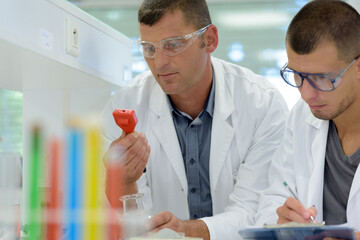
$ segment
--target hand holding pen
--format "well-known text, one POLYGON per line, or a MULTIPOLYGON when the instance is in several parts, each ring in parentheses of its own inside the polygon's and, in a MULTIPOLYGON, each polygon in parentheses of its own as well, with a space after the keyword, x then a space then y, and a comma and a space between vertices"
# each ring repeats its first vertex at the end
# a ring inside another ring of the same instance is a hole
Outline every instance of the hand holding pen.
POLYGON ((283 206, 282 206, 277 209, 277 213, 279 217, 278 220, 278 224, 290 222, 294 222, 305 223, 307 222, 316 223, 316 222, 313 216, 316 216, 317 212, 316 208, 314 206, 309 208, 310 209, 306 209, 296 196, 292 190, 284 180, 283 184, 288 190, 292 197, 288 198, 284 204, 283 206))

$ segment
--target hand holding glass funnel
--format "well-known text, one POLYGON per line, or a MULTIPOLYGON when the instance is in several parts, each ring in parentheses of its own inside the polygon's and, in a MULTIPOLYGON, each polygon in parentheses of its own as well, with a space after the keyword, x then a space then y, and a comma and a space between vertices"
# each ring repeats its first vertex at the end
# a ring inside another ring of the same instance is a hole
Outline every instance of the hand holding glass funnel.
POLYGON ((122 237, 125 239, 136 236, 139 236, 145 233, 149 230, 148 221, 154 215, 144 209, 143 201, 144 193, 133 193, 135 188, 137 191, 137 187, 134 188, 130 185, 125 183, 126 174, 128 174, 125 165, 126 163, 124 159, 125 152, 125 148, 121 146, 112 146, 105 155, 106 175, 106 191, 107 197, 112 207, 115 208, 120 215, 119 219, 122 226, 122 237))

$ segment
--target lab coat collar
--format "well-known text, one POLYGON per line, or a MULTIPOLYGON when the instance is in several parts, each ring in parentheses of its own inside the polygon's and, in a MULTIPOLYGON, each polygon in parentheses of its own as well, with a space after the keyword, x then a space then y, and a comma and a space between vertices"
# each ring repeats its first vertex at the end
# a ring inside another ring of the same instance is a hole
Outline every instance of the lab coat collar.
MULTIPOLYGON (((212 58, 212 62, 215 76, 215 102, 212 129, 210 155, 210 184, 212 196, 215 196, 215 191, 222 167, 228 154, 234 134, 234 129, 230 124, 228 119, 234 110, 234 104, 231 95, 232 89, 228 88, 233 84, 226 82, 224 77, 226 74, 219 60, 212 58)), ((151 110, 156 116, 151 123, 152 128, 177 175, 186 195, 187 193, 187 182, 184 164, 182 157, 180 146, 179 146, 176 133, 166 95, 158 84, 155 84, 152 91, 149 105, 151 110)), ((229 78, 227 81, 231 81, 229 78)))
POLYGON ((229 78, 226 82, 224 76, 226 75, 225 70, 224 70, 222 65, 217 61, 220 61, 212 57, 213 73, 216 76, 213 78, 215 81, 215 102, 214 115, 216 114, 220 115, 218 117, 224 121, 229 117, 234 110, 234 105, 233 100, 231 96, 233 93, 234 89, 230 89, 229 85, 230 86, 233 86, 232 82, 229 82, 234 80, 229 78))
MULTIPOLYGON (((354 200, 355 196, 360 189, 360 167, 358 166, 354 176, 352 184, 349 195, 348 206, 350 202, 350 201, 354 200)), ((358 198, 357 201, 359 201, 358 198)))
MULTIPOLYGON (((323 191, 324 177, 325 157, 329 124, 329 121, 323 120, 318 119, 311 114, 308 118, 308 123, 317 129, 316 134, 311 147, 311 152, 312 160, 314 165, 314 169, 313 173, 310 178, 309 183, 308 203, 315 205, 318 211, 317 220, 323 220, 323 191)), ((356 209, 355 205, 359 203, 356 202, 359 201, 358 196, 360 189, 360 171, 358 167, 355 173, 352 183, 347 204, 349 209, 356 209)), ((347 216, 352 217, 354 213, 350 213, 347 209, 347 216)))
POLYGON ((352 227, 356 227, 357 231, 359 231, 360 229, 360 223, 358 211, 355 211, 359 209, 360 209, 360 198, 359 200, 360 192, 360 167, 358 166, 353 179, 352 184, 349 195, 347 206, 347 221, 353 223, 349 226, 352 227))
MULTIPOLYGON (((325 157, 327 138, 328 133, 329 121, 316 118, 311 112, 308 105, 306 105, 306 110, 308 110, 308 116, 306 119, 306 123, 316 129, 315 136, 309 135, 309 137, 314 139, 308 139, 309 142, 312 142, 311 149, 311 159, 306 159, 307 161, 311 161, 314 170, 313 170, 309 180, 309 187, 308 198, 307 200, 308 204, 315 205, 318 211, 317 220, 323 219, 323 195, 324 175, 325 157)), ((310 133, 304 133, 308 135, 310 133)))
POLYGON ((187 182, 184 164, 180 147, 178 141, 176 132, 170 110, 169 104, 167 100, 166 95, 161 88, 159 84, 155 84, 152 90, 149 107, 151 112, 153 113, 150 122, 152 130, 157 137, 160 143, 162 148, 170 162, 174 170, 178 177, 185 194, 187 195, 187 182))
POLYGON ((220 63, 216 59, 212 59, 213 66, 215 77, 215 104, 212 127, 211 143, 210 154, 210 180, 211 192, 212 196, 216 196, 215 191, 220 174, 222 168, 229 152, 230 148, 235 132, 234 128, 230 124, 228 121, 229 116, 233 113, 234 109, 234 105, 233 100, 231 96, 231 90, 228 85, 233 86, 230 78, 225 81, 226 74, 223 68, 220 63))
MULTIPOLYGON (((307 119, 306 117, 306 122, 315 128, 319 130, 324 127, 328 126, 329 122, 328 120, 324 120, 317 118, 311 113, 310 109, 309 109, 310 115, 309 113, 307 119)), ((305 107, 309 108, 309 106, 308 105, 305 107)))

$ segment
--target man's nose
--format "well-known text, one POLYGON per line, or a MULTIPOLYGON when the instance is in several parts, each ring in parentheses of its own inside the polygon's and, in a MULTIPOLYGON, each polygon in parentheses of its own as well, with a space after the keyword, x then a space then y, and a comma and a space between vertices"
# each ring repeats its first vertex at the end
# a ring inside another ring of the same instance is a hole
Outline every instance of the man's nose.
POLYGON ((154 57, 154 61, 156 68, 161 69, 161 68, 169 63, 170 56, 168 56, 161 51, 160 48, 156 48, 156 52, 154 57))
POLYGON ((311 99, 315 97, 318 93, 318 90, 313 87, 310 83, 308 79, 304 77, 302 77, 303 84, 302 85, 299 89, 301 96, 302 99, 306 101, 311 99))

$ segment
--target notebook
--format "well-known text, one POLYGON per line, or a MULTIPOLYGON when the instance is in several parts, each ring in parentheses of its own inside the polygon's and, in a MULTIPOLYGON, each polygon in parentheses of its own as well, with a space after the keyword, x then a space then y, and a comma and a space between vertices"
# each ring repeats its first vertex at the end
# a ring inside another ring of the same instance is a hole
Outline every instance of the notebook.
POLYGON ((243 240, 254 240, 258 239, 271 240, 286 240, 290 239, 299 240, 321 240, 325 237, 329 237, 341 239, 356 240, 355 232, 354 229, 348 227, 338 226, 324 225, 324 223, 307 224, 291 223, 286 224, 266 225, 265 224, 264 228, 251 228, 240 230, 239 233, 243 240))

